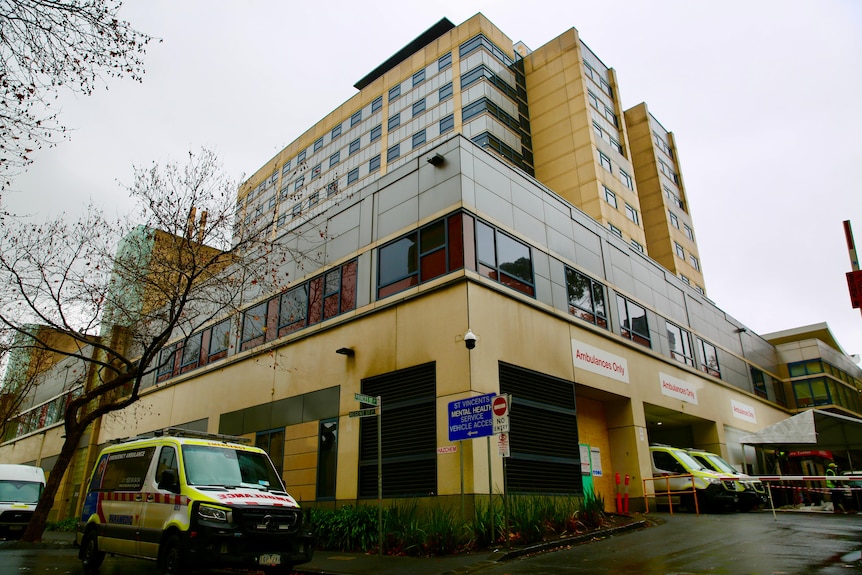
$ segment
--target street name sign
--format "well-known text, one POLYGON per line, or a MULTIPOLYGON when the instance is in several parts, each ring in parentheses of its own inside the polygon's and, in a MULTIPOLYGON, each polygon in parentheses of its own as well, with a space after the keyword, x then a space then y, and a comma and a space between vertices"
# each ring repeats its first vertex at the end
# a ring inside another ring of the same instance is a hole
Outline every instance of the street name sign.
POLYGON ((378 404, 378 398, 374 396, 371 396, 359 393, 355 393, 355 400, 368 405, 377 406, 378 404))
POLYGON ((349 417, 362 417, 377 416, 377 408, 370 408, 368 409, 363 409, 349 412, 349 417))

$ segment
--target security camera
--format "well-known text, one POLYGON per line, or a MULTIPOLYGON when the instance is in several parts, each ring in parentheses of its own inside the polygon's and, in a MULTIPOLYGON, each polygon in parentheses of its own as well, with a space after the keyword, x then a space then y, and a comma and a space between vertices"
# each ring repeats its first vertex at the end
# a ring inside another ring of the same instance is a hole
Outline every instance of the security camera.
POLYGON ((476 345, 477 337, 469 328, 463 337, 467 349, 474 349, 476 345))

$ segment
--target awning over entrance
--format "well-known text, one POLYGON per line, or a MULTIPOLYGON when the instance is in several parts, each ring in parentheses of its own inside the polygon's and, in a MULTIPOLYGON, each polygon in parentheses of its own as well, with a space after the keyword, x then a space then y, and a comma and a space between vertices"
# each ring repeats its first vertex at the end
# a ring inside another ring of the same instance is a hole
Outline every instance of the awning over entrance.
POLYGON ((788 418, 753 434, 743 436, 740 441, 742 444, 786 450, 797 450, 812 449, 836 451, 845 451, 862 449, 862 420, 815 409, 811 409, 788 418))

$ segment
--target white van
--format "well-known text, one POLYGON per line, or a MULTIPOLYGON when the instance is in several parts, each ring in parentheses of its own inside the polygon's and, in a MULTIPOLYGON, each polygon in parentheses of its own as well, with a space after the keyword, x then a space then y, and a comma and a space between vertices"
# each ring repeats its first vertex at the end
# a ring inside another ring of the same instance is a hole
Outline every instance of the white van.
POLYGON ((44 472, 41 468, 29 465, 7 464, 0 464, 0 537, 11 538, 20 538, 29 522, 45 487, 45 477, 44 472))
POLYGON ((233 442, 236 438, 170 430, 171 435, 130 441, 104 448, 93 469, 76 534, 80 558, 87 573, 96 571, 107 553, 156 560, 161 571, 168 575, 187 574, 193 569, 216 568, 257 569, 269 574, 289 574, 294 565, 310 561, 313 553, 313 538, 299 505, 287 492, 268 455, 261 449, 233 442))
POLYGON ((694 494, 697 494, 697 507, 701 510, 720 510, 736 508, 739 500, 739 494, 745 490, 735 478, 705 468, 688 453, 685 449, 663 445, 652 445, 650 449, 654 488, 657 498, 657 503, 663 503, 664 499, 660 496, 665 493, 672 494, 671 501, 678 502, 688 508, 694 509, 694 494))

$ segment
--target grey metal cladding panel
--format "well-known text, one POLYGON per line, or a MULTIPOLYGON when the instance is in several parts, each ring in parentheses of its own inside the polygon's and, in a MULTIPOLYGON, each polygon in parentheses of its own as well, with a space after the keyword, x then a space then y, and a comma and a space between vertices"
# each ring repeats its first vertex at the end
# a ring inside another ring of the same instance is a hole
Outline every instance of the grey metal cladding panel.
POLYGON ((753 391, 749 375, 748 365, 740 359, 732 355, 725 353, 719 349, 719 364, 722 380, 736 387, 752 393, 753 391))
POLYGON ((543 202, 543 213, 541 217, 548 227, 561 234, 570 238, 574 238, 573 223, 570 210, 562 209, 558 202, 551 201, 543 202))
POLYGON ((266 403, 245 409, 243 415, 243 434, 251 433, 268 430, 273 428, 272 421, 272 403, 266 403))
POLYGON ((359 240, 359 229, 358 226, 331 238, 326 245, 326 262, 330 263, 355 253, 360 249, 359 240))
POLYGON ((401 202, 385 212, 379 212, 377 220, 377 238, 378 240, 414 224, 418 221, 418 207, 419 199, 415 196, 401 202))
POLYGON ((509 201, 492 192, 484 186, 477 183, 475 187, 476 207, 478 213, 493 219, 505 227, 514 228, 513 207, 509 201))
POLYGON ((359 203, 360 209, 359 238, 359 246, 365 246, 371 244, 374 240, 375 236, 374 217, 374 200, 373 195, 365 198, 359 203))
POLYGON ((173 426, 179 428, 193 431, 204 432, 208 432, 208 418, 204 418, 193 421, 179 424, 173 426))
POLYGON ((475 181, 468 177, 467 175, 462 173, 460 180, 461 194, 462 202, 468 207, 472 207, 474 211, 476 210, 477 202, 475 181))
POLYGON ((510 175, 507 168, 506 172, 502 171, 503 166, 495 160, 491 163, 483 158, 476 156, 474 162, 474 179, 478 185, 481 185, 509 203, 513 201, 512 196, 510 175))
POLYGON ((543 278, 550 280, 551 275, 550 268, 550 258, 546 253, 533 249, 531 251, 532 255, 534 276, 543 278))
POLYGON ((378 213, 382 214, 394 208, 405 201, 416 198, 419 192, 419 174, 415 171, 405 175, 389 183, 381 188, 376 195, 377 199, 377 207, 378 213))
MULTIPOLYGON (((560 283, 554 279, 550 282, 551 300, 550 304, 556 309, 562 312, 568 313, 568 292, 565 283, 560 283)), ((563 269, 556 261, 551 267, 553 276, 554 274, 554 270, 558 268, 563 269)))
POLYGON ((419 218, 423 219, 451 207, 452 209, 461 202, 461 179, 457 177, 453 177, 441 182, 433 187, 420 193, 419 198, 419 218))
POLYGON ((308 393, 303 396, 303 421, 306 422, 337 417, 339 414, 339 404, 340 386, 334 386, 319 391, 308 393))
POLYGON ((518 208, 529 214, 536 219, 544 221, 545 215, 544 203, 539 195, 538 196, 536 187, 529 187, 521 185, 518 181, 512 180, 510 184, 513 204, 518 208))
POLYGON ((634 280, 634 290, 633 294, 636 299, 649 306, 654 306, 655 296, 653 286, 651 268, 636 256, 630 256, 630 267, 634 280))
POLYGON ((541 246, 547 246, 547 229, 545 224, 539 219, 515 206, 513 209, 513 230, 535 242, 541 246))
POLYGON ((608 282, 631 295, 635 290, 635 283, 631 268, 631 263, 629 255, 610 243, 609 244, 608 254, 610 258, 611 270, 611 275, 607 279, 608 282))
POLYGON ((534 277, 536 298, 539 301, 548 305, 553 305, 552 284, 548 278, 544 276, 537 275, 534 277))
POLYGON ((575 244, 570 235, 565 234, 552 227, 547 227, 548 249, 553 253, 558 254, 571 262, 576 262, 575 244))
POLYGON ((281 427, 298 424, 303 422, 303 400, 302 396, 297 396, 275 401, 272 405, 272 420, 273 428, 281 427))

